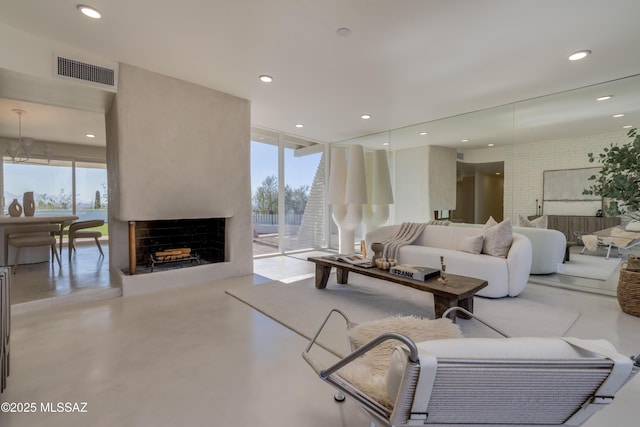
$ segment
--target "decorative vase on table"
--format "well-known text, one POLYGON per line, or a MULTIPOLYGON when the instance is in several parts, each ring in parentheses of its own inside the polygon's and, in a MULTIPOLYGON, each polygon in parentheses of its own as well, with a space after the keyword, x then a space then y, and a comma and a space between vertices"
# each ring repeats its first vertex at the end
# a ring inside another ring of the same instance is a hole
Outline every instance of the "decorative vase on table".
POLYGON ((35 210, 35 205, 33 192, 25 192, 23 196, 23 205, 24 215, 27 216, 34 216, 35 210))
POLYGON ((20 204, 17 199, 13 199, 12 203, 10 204, 8 208, 8 212, 11 217, 18 217, 22 214, 23 210, 21 205, 20 204))

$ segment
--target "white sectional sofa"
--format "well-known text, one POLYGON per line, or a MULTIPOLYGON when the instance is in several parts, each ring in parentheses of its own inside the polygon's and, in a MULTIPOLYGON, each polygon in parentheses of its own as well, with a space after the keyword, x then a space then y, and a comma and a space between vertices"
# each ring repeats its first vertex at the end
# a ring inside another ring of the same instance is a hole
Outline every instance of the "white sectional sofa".
MULTIPOLYGON (((474 236, 482 234, 482 228, 468 227, 428 225, 412 244, 400 248, 397 257, 399 263, 419 265, 434 268, 440 268, 440 256, 444 257, 447 273, 473 277, 487 280, 488 285, 476 295, 493 298, 498 298, 508 296, 516 296, 525 289, 530 274, 532 259, 532 250, 531 241, 521 234, 513 233, 513 240, 506 258, 493 256, 485 254, 475 254, 461 251, 462 240, 467 236, 474 236)), ((367 233, 365 238, 368 254, 373 254, 370 244, 393 238, 402 225, 390 225, 378 228, 367 233)))
MULTIPOLYGON (((528 227, 513 227, 513 232, 524 235, 531 241, 532 247, 532 264, 530 274, 539 275, 557 273, 558 265, 564 261, 567 240, 565 235, 561 232, 557 230, 551 229, 528 227)), ((482 229, 485 224, 471 224, 462 223, 454 225, 462 227, 470 227, 482 229)))

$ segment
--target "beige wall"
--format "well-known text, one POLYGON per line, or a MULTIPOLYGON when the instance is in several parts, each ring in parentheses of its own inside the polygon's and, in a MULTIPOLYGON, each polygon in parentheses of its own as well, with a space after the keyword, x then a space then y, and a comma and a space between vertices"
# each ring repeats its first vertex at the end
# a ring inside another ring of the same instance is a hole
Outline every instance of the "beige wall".
POLYGON ((432 146, 426 146, 395 151, 394 180, 395 184, 394 193, 395 202, 393 206, 395 223, 408 222, 423 222, 433 219, 433 210, 453 210, 456 206, 456 150, 452 148, 432 146))
POLYGON ((227 244, 228 262, 213 265, 207 275, 206 280, 252 273, 250 161, 250 102, 218 91, 120 63, 119 90, 106 119, 108 172, 109 176, 110 252, 112 271, 128 266, 128 221, 185 218, 200 218, 227 217, 227 244))

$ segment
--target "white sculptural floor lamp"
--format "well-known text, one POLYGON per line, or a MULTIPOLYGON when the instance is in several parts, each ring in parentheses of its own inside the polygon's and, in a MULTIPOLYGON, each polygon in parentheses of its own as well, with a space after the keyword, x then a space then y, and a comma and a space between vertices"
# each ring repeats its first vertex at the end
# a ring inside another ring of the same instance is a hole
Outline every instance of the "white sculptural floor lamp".
POLYGON ((346 149, 342 147, 336 147, 332 149, 329 183, 328 203, 332 205, 332 217, 338 228, 339 236, 339 254, 350 254, 354 252, 355 230, 362 221, 363 213, 363 205, 367 203, 367 188, 364 159, 364 151, 362 145, 355 145, 350 147, 349 151, 348 168, 346 158, 346 149))
POLYGON ((392 190, 386 151, 383 149, 365 153, 365 163, 368 194, 368 203, 363 206, 363 219, 367 231, 373 230, 386 223, 389 217, 389 205, 394 203, 393 191, 392 190))

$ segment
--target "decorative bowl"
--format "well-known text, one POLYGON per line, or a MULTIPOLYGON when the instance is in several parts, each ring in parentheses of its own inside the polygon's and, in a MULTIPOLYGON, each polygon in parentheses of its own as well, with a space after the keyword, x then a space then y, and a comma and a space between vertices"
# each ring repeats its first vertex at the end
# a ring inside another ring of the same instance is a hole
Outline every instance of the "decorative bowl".
POLYGON ((398 264, 396 259, 378 258, 375 261, 377 269, 378 268, 384 270, 388 270, 392 267, 398 264))

